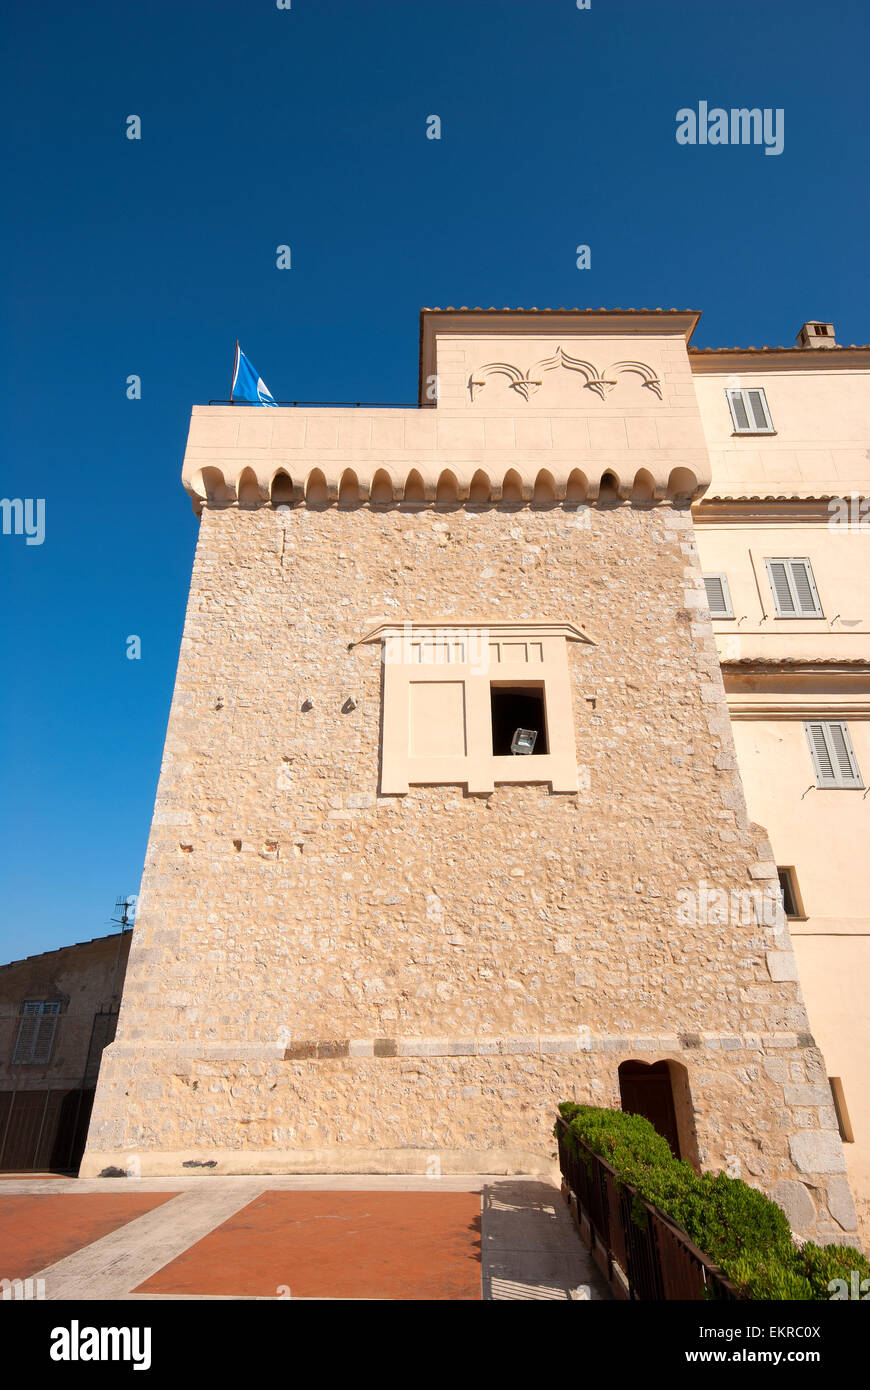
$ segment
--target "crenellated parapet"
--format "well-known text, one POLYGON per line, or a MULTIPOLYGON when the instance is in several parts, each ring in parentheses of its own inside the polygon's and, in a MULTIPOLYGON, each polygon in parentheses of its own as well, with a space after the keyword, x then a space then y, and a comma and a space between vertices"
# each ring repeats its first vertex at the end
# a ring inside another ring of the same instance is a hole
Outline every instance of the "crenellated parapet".
POLYGON ((419 407, 248 407, 221 405, 194 408, 182 476, 197 511, 207 506, 477 507, 689 504, 710 482, 709 456, 685 343, 697 316, 670 312, 528 312, 426 310, 422 312, 419 407))
POLYGON ((186 473, 184 482, 198 514, 204 506, 216 507, 305 506, 318 509, 334 505, 345 508, 501 507, 506 508, 629 504, 647 507, 663 502, 687 506, 705 487, 693 469, 678 465, 656 476, 648 467, 616 471, 612 463, 599 472, 591 461, 583 467, 534 468, 512 465, 503 471, 496 466, 440 468, 422 464, 409 467, 407 472, 396 466, 316 466, 298 461, 258 467, 246 462, 236 468, 224 461, 223 465, 209 464, 186 473))

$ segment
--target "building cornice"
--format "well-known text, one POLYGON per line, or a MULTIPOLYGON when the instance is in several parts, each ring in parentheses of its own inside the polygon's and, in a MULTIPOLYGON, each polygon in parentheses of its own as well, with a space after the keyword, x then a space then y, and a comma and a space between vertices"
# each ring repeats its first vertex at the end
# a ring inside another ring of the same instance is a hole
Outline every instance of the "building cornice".
POLYGON ((859 370, 870 371, 870 345, 843 345, 825 349, 806 347, 795 347, 701 348, 690 346, 687 351, 693 375, 732 373, 737 370, 810 372, 840 370, 859 370))
POLYGON ((732 719, 870 719, 870 660, 863 658, 772 658, 748 657, 722 660, 721 666, 728 708, 732 719))
POLYGON ((870 660, 863 658, 844 658, 840 659, 820 658, 780 658, 745 657, 726 659, 720 662, 723 672, 736 671, 745 674, 751 674, 757 669, 762 675, 780 671, 790 675, 798 675, 805 671, 813 674, 864 671, 870 674, 870 660))
POLYGON ((831 519, 830 503, 835 500, 834 494, 778 494, 754 495, 705 494, 692 508, 693 519, 696 525, 715 523, 743 523, 747 521, 774 520, 779 524, 784 521, 830 523, 831 519))

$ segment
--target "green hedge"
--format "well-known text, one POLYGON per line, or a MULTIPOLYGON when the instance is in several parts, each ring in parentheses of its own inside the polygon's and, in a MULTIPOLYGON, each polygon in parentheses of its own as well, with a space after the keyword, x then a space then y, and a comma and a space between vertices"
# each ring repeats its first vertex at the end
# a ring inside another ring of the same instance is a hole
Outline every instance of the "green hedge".
MULTIPOLYGON (((795 1245, 783 1210, 757 1190, 723 1173, 698 1175, 687 1162, 675 1160, 666 1141, 644 1117, 623 1112, 563 1102, 558 1108, 571 1133, 614 1167, 620 1182, 634 1186, 641 1197, 663 1210, 749 1299, 830 1300, 829 1282, 834 1279, 849 1279, 851 1270, 858 1270, 861 1279, 870 1277, 870 1263, 856 1248, 844 1246, 795 1245)), ((647 1220, 645 1210, 638 1203, 632 1215, 638 1225, 647 1220)))

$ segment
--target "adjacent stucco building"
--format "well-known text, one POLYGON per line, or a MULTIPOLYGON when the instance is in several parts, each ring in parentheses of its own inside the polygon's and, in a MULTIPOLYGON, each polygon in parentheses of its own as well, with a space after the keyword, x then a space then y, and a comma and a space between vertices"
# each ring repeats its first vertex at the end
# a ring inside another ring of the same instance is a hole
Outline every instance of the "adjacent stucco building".
MULTIPOLYGON (((405 409, 195 407, 182 474, 201 522, 173 705, 117 1039, 105 1056, 82 1172, 279 1171, 531 1171, 551 1163, 553 1108, 563 1097, 648 1108, 684 1158, 744 1176, 780 1198, 798 1228, 820 1239, 856 1239, 843 1145, 820 1041, 807 1014, 788 925, 780 909, 778 868, 800 857, 766 802, 770 787, 751 740, 784 699, 732 729, 746 683, 758 690, 750 625, 711 619, 709 576, 733 573, 735 603, 744 603, 738 528, 758 524, 746 498, 817 495, 811 459, 824 453, 841 492, 866 476, 868 350, 827 353, 819 409, 844 390, 851 401, 842 450, 790 420, 805 400, 794 362, 814 381, 821 348, 770 356, 695 353, 687 346, 698 317, 688 311, 422 311, 419 406, 405 409), (758 481, 771 441, 784 485, 758 481), (757 366, 778 393, 744 398, 757 366), (745 409, 766 434, 735 440, 745 409), (748 810, 737 756, 747 764, 748 810)), ((858 888, 836 911, 856 923, 858 888)), ((858 667, 848 666, 841 694, 850 700, 858 667)))

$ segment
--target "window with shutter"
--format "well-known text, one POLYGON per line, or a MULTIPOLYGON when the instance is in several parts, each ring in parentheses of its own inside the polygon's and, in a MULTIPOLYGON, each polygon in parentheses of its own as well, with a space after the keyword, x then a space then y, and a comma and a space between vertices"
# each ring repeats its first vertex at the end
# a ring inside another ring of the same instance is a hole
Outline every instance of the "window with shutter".
POLYGON ((711 574, 703 576, 709 610, 712 618, 729 618, 733 616, 727 579, 724 574, 711 574))
POLYGON ((810 748, 819 788, 864 788, 845 722, 805 721, 804 725, 810 748))
POLYGON ((20 1022, 13 1055, 13 1064, 45 1064, 50 1060, 61 1003, 54 1001, 25 1001, 22 1006, 20 1022))
POLYGON ((778 617, 822 617, 823 613, 809 558, 770 558, 765 561, 778 617))
POLYGON ((726 392, 735 433, 775 433, 767 404, 765 391, 761 388, 729 388, 726 392))

